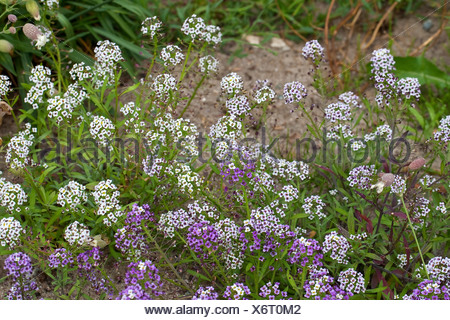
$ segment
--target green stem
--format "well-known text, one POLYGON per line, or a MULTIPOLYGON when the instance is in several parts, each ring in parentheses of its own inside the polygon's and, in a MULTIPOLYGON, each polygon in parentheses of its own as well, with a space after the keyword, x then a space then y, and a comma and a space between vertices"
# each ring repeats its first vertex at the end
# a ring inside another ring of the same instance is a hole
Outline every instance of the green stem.
POLYGON ((420 245, 417 238, 415 231, 412 224, 408 210, 407 210, 403 195, 400 198, 402 202, 403 207, 407 216, 410 227, 412 232, 418 249, 421 259, 423 265, 426 273, 427 279, 430 279, 426 266, 421 249, 420 245))
POLYGON ((186 289, 193 295, 195 294, 195 293, 187 283, 182 279, 180 275, 173 266, 172 264, 165 253, 158 244, 154 238, 146 227, 143 227, 144 231, 146 234, 155 245, 156 248, 160 253, 175 275, 185 288, 186 289))
POLYGON ((204 81, 206 77, 206 73, 201 79, 195 88, 194 91, 191 96, 187 104, 184 108, 179 117, 180 118, 182 117, 187 110, 191 103, 194 98, 195 97, 198 90, 204 81))

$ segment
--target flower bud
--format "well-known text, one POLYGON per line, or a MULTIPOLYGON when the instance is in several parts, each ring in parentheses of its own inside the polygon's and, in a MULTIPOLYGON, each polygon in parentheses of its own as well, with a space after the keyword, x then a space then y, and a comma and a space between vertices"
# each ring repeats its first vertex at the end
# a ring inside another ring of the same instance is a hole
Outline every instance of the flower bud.
POLYGON ((12 26, 8 29, 11 34, 16 34, 16 28, 12 26))
POLYGON ((6 40, 0 39, 0 52, 7 53, 11 53, 13 51, 14 47, 10 42, 6 40))
POLYGON ((416 159, 410 163, 409 168, 411 170, 417 170, 424 166, 426 162, 424 158, 422 157, 416 159))
POLYGON ((12 23, 13 23, 17 22, 17 18, 16 15, 12 14, 9 14, 8 16, 8 20, 12 23))
POLYGON ((42 34, 38 27, 30 23, 26 23, 23 27, 23 32, 27 38, 33 41, 36 41, 41 34, 42 34))
POLYGON ((381 179, 385 186, 389 186, 394 182, 395 176, 391 173, 386 173, 381 176, 381 179))
POLYGON ((36 21, 39 21, 41 17, 40 16, 39 7, 36 1, 34 0, 27 0, 26 5, 26 10, 33 16, 36 21))

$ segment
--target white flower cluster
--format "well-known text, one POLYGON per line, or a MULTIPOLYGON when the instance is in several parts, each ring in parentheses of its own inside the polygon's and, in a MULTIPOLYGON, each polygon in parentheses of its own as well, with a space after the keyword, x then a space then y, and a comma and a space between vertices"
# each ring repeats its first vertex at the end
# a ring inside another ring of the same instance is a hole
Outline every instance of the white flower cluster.
POLYGON ((214 221, 219 219, 219 213, 217 209, 213 206, 209 205, 208 203, 204 202, 203 203, 197 200, 195 202, 190 204, 187 206, 190 214, 199 217, 199 220, 211 219, 214 221))
POLYGON ((272 176, 288 180, 292 180, 295 178, 300 178, 301 181, 306 180, 309 176, 309 165, 301 161, 297 161, 295 160, 291 161, 283 159, 277 159, 267 155, 263 159, 261 169, 264 169, 266 163, 269 164, 272 169, 272 176))
POLYGON ((156 95, 162 102, 166 102, 169 98, 173 92, 177 90, 177 81, 172 75, 168 74, 161 74, 156 77, 155 78, 152 85, 152 89, 153 89, 156 95))
POLYGON ((233 96, 241 92, 244 86, 242 78, 237 73, 233 72, 222 78, 221 83, 221 87, 223 92, 229 95, 233 96))
MULTIPOLYGON (((425 188, 427 188, 434 184, 437 180, 435 177, 425 174, 419 181, 419 183, 425 188)), ((437 189, 433 188, 433 191, 437 191, 437 189)))
POLYGON ((384 137, 388 142, 391 141, 392 137, 392 131, 389 125, 385 124, 378 127, 377 126, 376 132, 367 134, 363 137, 366 142, 375 140, 377 136, 380 137, 384 137))
POLYGON ((123 106, 120 110, 124 115, 126 119, 124 123, 127 129, 127 131, 132 133, 139 134, 143 134, 145 130, 145 122, 143 121, 139 121, 140 116, 141 108, 136 106, 134 102, 129 102, 124 105, 123 106))
POLYGON ((96 88, 99 88, 103 86, 106 81, 106 85, 112 85, 114 82, 116 67, 118 62, 123 60, 122 54, 120 48, 116 44, 111 42, 107 40, 97 42, 97 46, 94 50, 95 56, 97 60, 94 65, 95 85, 96 88))
POLYGON ((338 99, 346 104, 352 108, 362 108, 362 105, 358 102, 360 101, 359 97, 352 92, 350 91, 349 91, 339 95, 338 99))
POLYGON ((312 59, 313 63, 313 64, 317 66, 324 58, 324 49, 319 43, 317 40, 313 40, 306 42, 306 43, 302 50, 302 54, 305 59, 312 59))
POLYGON ((185 192, 190 195, 194 194, 194 190, 198 190, 201 186, 202 180, 199 175, 190 168, 190 166, 183 164, 178 164, 180 165, 168 166, 165 172, 177 178, 178 187, 185 192))
POLYGON ((351 109, 349 105, 345 103, 341 102, 336 102, 338 103, 333 103, 329 105, 328 106, 325 110, 325 118, 332 123, 334 123, 338 121, 350 121, 351 119, 351 109))
POLYGON ((271 88, 267 86, 263 86, 263 87, 259 89, 255 92, 254 97, 255 101, 259 104, 266 103, 270 103, 275 97, 275 93, 271 88))
POLYGON ((440 124, 437 131, 434 134, 434 138, 436 141, 440 141, 444 143, 446 143, 450 142, 450 115, 449 115, 444 118, 440 120, 440 124))
POLYGON ((41 3, 45 5, 45 6, 51 10, 53 10, 58 9, 59 5, 59 0, 40 0, 41 3))
POLYGON ((305 213, 309 215, 308 219, 313 220, 316 216, 320 219, 321 218, 325 218, 326 216, 324 212, 322 211, 325 206, 325 204, 320 197, 316 195, 312 195, 312 196, 305 198, 302 207, 305 212, 305 213))
POLYGON ((208 56, 201 57, 199 60, 199 67, 201 72, 204 73, 208 74, 217 72, 219 67, 219 62, 217 59, 210 55, 206 55, 208 56))
POLYGON ((0 98, 1 98, 6 95, 10 90, 11 92, 11 88, 10 88, 12 84, 9 80, 10 80, 9 77, 8 77, 4 75, 0 75, 0 98))
POLYGON ((307 96, 307 91, 304 85, 297 81, 292 81, 294 82, 287 83, 285 84, 283 93, 284 95, 285 103, 288 104, 299 102, 307 96))
POLYGON ((326 253, 331 251, 331 258, 339 263, 344 264, 348 263, 347 257, 346 259, 347 252, 351 247, 347 240, 344 236, 338 235, 336 231, 332 231, 331 233, 326 235, 323 244, 323 252, 326 253))
POLYGON ((25 233, 25 232, 21 225, 19 221, 18 221, 12 217, 7 217, 9 218, 4 218, 0 220, 0 246, 7 247, 11 250, 16 246, 20 245, 20 238, 21 234, 25 233))
POLYGON ((348 237, 352 240, 359 240, 359 241, 363 240, 367 238, 367 234, 366 232, 362 232, 364 233, 353 235, 355 234, 352 234, 348 237))
POLYGON ((23 205, 27 201, 28 197, 22 188, 20 184, 14 184, 10 182, 5 180, 4 178, 0 178, 0 205, 5 208, 12 213, 15 212, 21 212, 20 206, 23 205))
POLYGON ((376 174, 375 165, 363 165, 361 166, 356 167, 349 172, 349 177, 348 175, 347 180, 349 183, 350 187, 356 187, 363 190, 370 190, 371 188, 372 177, 376 174))
POLYGON ((158 35, 161 31, 162 26, 162 22, 160 20, 157 16, 152 16, 154 17, 149 17, 145 19, 142 23, 141 32, 145 35, 149 34, 150 38, 153 38, 158 35))
POLYGON ((438 256, 433 258, 427 263, 426 268, 430 278, 441 283, 442 284, 448 284, 450 281, 450 258, 438 256))
POLYGON ((398 263, 399 268, 404 268, 406 266, 407 262, 407 255, 405 254, 399 254, 398 253, 397 258, 399 261, 399 265, 398 263))
POLYGON ((196 143, 197 136, 198 134, 196 126, 187 119, 181 118, 174 120, 170 113, 166 113, 155 120, 153 129, 148 132, 145 137, 147 139, 147 143, 151 151, 155 154, 159 151, 159 147, 163 146, 168 147, 175 147, 180 151, 179 155, 190 157, 199 155, 196 143))
POLYGON ((5 158, 5 162, 8 163, 11 169, 16 170, 23 168, 29 165, 33 165, 34 161, 30 158, 29 159, 30 148, 33 144, 34 136, 31 132, 35 130, 32 129, 30 124, 27 123, 25 130, 19 132, 18 134, 11 138, 10 142, 8 143, 6 156, 5 158))
POLYGON ((169 211, 166 213, 161 214, 160 219, 158 223, 158 229, 164 233, 165 237, 172 238, 175 236, 175 231, 187 228, 192 225, 197 221, 197 217, 194 215, 192 215, 187 211, 183 209, 181 209, 174 211, 169 211))
POLYGON ((417 197, 419 198, 416 198, 413 205, 412 216, 416 223, 418 224, 413 227, 417 228, 423 225, 424 221, 424 219, 431 211, 430 206, 429 208, 430 200, 427 199, 422 197, 417 197))
POLYGON ((75 181, 70 181, 67 185, 59 189, 58 194, 57 203, 61 206, 65 208, 75 209, 79 205, 83 202, 87 201, 87 194, 85 191, 86 187, 75 181))
POLYGON ((243 137, 242 129, 243 125, 240 119, 238 119, 233 116, 223 116, 218 120, 216 124, 213 124, 210 128, 209 136, 212 142, 212 151, 217 159, 222 160, 229 158, 233 153, 239 149, 239 145, 238 140, 243 137))
POLYGON ((204 30, 204 31, 202 35, 202 40, 203 40, 210 44, 218 45, 222 40, 222 34, 220 28, 220 27, 212 25, 207 25, 204 30))
POLYGON ((250 106, 249 101, 247 97, 243 95, 239 95, 231 98, 226 101, 226 107, 230 115, 235 117, 239 117, 243 115, 243 114, 247 114, 250 110, 250 106))
POLYGON ((436 206, 436 211, 438 211, 444 215, 447 214, 447 210, 446 206, 444 202, 440 202, 438 206, 436 206))
POLYGON ((39 65, 33 68, 30 75, 29 80, 34 83, 34 84, 27 93, 27 97, 23 101, 32 105, 33 109, 38 109, 40 104, 44 103, 44 95, 48 94, 51 96, 55 93, 54 84, 51 80, 51 71, 49 68, 39 65))
POLYGON ((206 25, 203 19, 194 14, 185 20, 182 26, 181 31, 185 34, 191 37, 193 41, 197 38, 200 40, 206 41, 207 43, 217 45, 222 41, 222 34, 218 26, 210 25, 206 25))
POLYGON ((291 202, 294 200, 298 199, 298 193, 299 193, 298 189, 297 189, 291 185, 284 185, 281 192, 279 192, 279 195, 284 198, 285 202, 291 202))
POLYGON ((117 222, 117 218, 124 214, 120 210, 119 199, 120 193, 110 179, 105 181, 101 181, 95 186, 95 190, 92 194, 94 198, 94 202, 98 207, 96 214, 100 216, 107 216, 103 219, 103 223, 108 226, 112 224, 117 222))
POLYGON ((81 82, 85 80, 91 79, 93 75, 92 68, 84 63, 85 62, 81 62, 77 64, 74 64, 69 72, 70 75, 72 79, 73 80, 77 82, 81 82))
POLYGON ((37 26, 38 30, 39 28, 40 33, 37 37, 34 44, 38 50, 41 50, 43 46, 44 46, 49 42, 52 35, 52 34, 51 30, 50 30, 44 26, 37 26))
POLYGON ((64 120, 69 120, 72 118, 72 114, 75 108, 82 104, 82 103, 88 96, 87 92, 83 88, 78 86, 74 84, 70 84, 67 91, 65 92, 63 96, 55 96, 52 98, 48 99, 48 105, 47 109, 49 113, 48 114, 50 118, 55 118, 58 124, 64 120))
POLYGON ((341 289, 345 291, 350 292, 354 294, 364 293, 366 289, 365 290, 365 285, 364 276, 362 273, 358 272, 352 268, 340 272, 338 280, 341 289))
POLYGON ((391 185, 391 192, 392 192, 400 196, 404 194, 406 191, 406 182, 401 176, 397 175, 396 174, 393 182, 391 185))
POLYGON ((418 101, 421 95, 420 86, 419 80, 416 78, 406 77, 408 78, 403 78, 398 81, 397 86, 398 94, 400 94, 406 97, 406 99, 410 99, 412 95, 418 101))
POLYGON ((250 219, 243 221, 244 231, 247 232, 252 232, 252 229, 256 231, 259 234, 269 234, 273 233, 274 235, 279 236, 285 234, 289 226, 282 224, 279 215, 282 219, 285 215, 280 208, 277 208, 277 202, 276 202, 264 207, 259 207, 252 210, 250 215, 250 219))
POLYGON ((80 222, 76 221, 72 223, 66 228, 64 235, 64 239, 72 246, 72 245, 76 245, 80 247, 87 244, 91 241, 90 232, 88 228, 80 222))
POLYGON ((101 145, 106 146, 107 146, 109 142, 111 137, 113 136, 115 128, 113 122, 109 119, 106 118, 102 116, 94 116, 94 119, 91 121, 90 126, 90 132, 93 138, 97 140, 101 145))
POLYGON ((169 45, 167 46, 161 50, 160 57, 166 67, 178 65, 184 58, 182 51, 178 46, 174 45, 169 45))
POLYGON ((154 176, 158 178, 160 174, 162 169, 162 164, 166 163, 164 158, 155 158, 150 155, 143 160, 143 171, 148 175, 152 177, 154 176))

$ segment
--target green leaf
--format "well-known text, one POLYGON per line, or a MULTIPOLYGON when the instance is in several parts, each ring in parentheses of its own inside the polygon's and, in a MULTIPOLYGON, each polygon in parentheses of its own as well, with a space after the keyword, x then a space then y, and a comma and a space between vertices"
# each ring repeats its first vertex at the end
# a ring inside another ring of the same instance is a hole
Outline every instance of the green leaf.
POLYGON ((396 68, 395 75, 401 78, 409 77, 413 77, 418 79, 420 84, 433 84, 439 87, 444 87, 448 85, 450 81, 450 76, 440 69, 434 64, 423 56, 419 57, 394 57, 396 63, 395 66, 396 68))
POLYGON ((188 271, 187 269, 187 273, 188 273, 200 279, 210 282, 211 280, 205 276, 199 273, 189 269, 188 271))

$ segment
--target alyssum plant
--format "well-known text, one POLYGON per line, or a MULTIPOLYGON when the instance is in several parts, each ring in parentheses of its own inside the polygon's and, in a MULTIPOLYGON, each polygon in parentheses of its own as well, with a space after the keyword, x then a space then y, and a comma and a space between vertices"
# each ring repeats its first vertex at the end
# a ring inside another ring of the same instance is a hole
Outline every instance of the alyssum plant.
MULTIPOLYGON (((65 299, 87 298, 87 291, 102 299, 152 299, 164 296, 164 286, 171 283, 188 292, 193 299, 387 299, 448 299, 450 259, 445 257, 448 235, 448 143, 450 139, 450 116, 445 117, 429 142, 434 156, 428 161, 421 157, 400 163, 389 148, 391 140, 406 135, 398 121, 413 98, 421 99, 418 79, 398 79, 392 73, 394 62, 388 49, 376 50, 372 57, 372 76, 377 92, 376 101, 360 98, 352 92, 343 93, 323 110, 323 121, 316 122, 304 102, 309 90, 297 80, 286 84, 283 93, 286 104, 292 104, 309 119, 309 134, 318 138, 325 127, 332 146, 343 141, 356 156, 372 153, 375 146, 380 148, 382 157, 367 157, 367 164, 353 166, 351 161, 338 162, 320 157, 313 163, 277 158, 267 152, 269 146, 248 143, 249 114, 256 109, 263 110, 259 124, 266 125, 266 108, 276 96, 268 80, 259 80, 251 94, 245 91, 242 77, 232 72, 221 79, 221 87, 227 113, 209 128, 204 148, 211 151, 206 162, 199 166, 198 129, 189 119, 183 118, 206 78, 218 71, 219 63, 212 55, 221 38, 220 28, 194 15, 183 22, 184 46, 166 45, 162 34, 164 27, 157 17, 147 18, 142 24, 142 33, 153 49, 149 69, 142 81, 122 91, 120 87, 122 53, 118 46, 107 39, 96 44, 94 64, 76 63, 66 70, 59 65, 56 71, 43 64, 32 66, 25 102, 31 107, 20 110, 14 108, 16 101, 7 99, 12 85, 7 76, 1 75, 0 96, 9 105, 21 131, 4 144, 5 158, 9 169, 21 183, 0 179, 1 216, 0 238, 7 276, 12 285, 6 296, 10 299, 34 299, 41 295, 33 267, 45 273, 54 283, 54 297, 65 299), (119 286, 105 265, 108 257, 127 265, 123 281, 119 286), (71 152, 72 157, 50 162, 57 152, 55 146, 71 152), (432 163, 442 161, 440 172, 430 175, 432 163), (195 277, 196 291, 180 269, 195 277), (133 143, 115 144, 116 138, 133 138, 133 143), (197 82, 189 87, 185 80, 189 72, 197 82), (156 250, 162 259, 160 263, 151 260, 156 250), (134 99, 123 103, 126 93, 134 93, 134 99), (67 141, 78 147, 74 148, 60 141, 67 141)), ((27 23, 22 31, 39 49, 58 60, 60 53, 53 34, 43 32, 45 26, 27 23)), ((327 88, 321 73, 323 49, 316 40, 306 44, 302 56, 311 60, 317 88, 327 88)))

